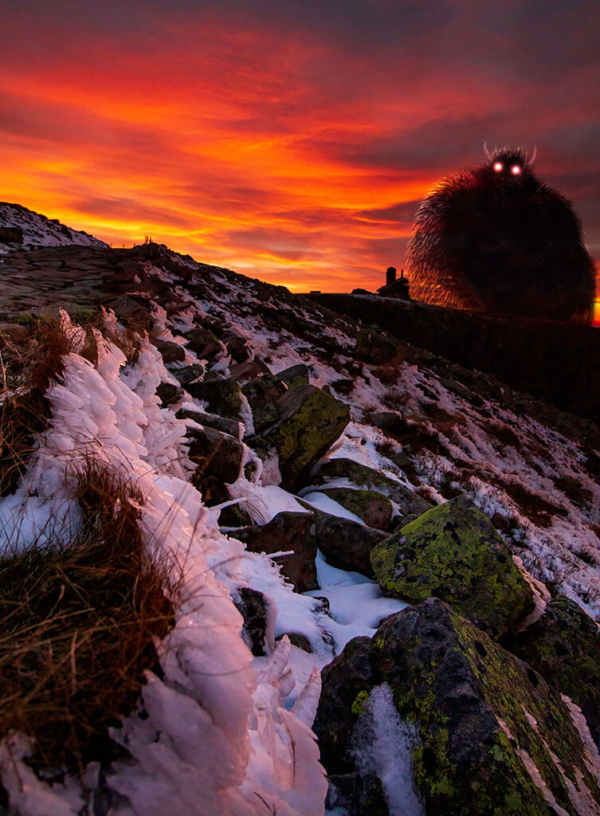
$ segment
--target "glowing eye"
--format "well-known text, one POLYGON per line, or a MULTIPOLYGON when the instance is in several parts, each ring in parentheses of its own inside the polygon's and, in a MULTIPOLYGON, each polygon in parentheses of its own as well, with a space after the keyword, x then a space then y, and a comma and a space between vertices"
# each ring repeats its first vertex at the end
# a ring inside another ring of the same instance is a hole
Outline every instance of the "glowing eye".
POLYGON ((500 172, 503 168, 503 164, 500 162, 495 162, 493 166, 495 171, 498 172, 500 172))
POLYGON ((521 171, 521 167, 517 165, 516 165, 511 168, 511 171, 514 175, 518 175, 521 171))

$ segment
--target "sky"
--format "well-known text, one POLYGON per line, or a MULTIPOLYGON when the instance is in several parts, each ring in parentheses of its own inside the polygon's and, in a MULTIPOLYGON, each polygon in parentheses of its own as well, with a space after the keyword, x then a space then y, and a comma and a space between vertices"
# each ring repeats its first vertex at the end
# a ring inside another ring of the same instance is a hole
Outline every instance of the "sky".
POLYGON ((446 174, 483 161, 483 143, 537 148, 536 174, 569 197, 583 222, 588 249, 600 259, 600 4, 591 0, 499 0, 495 2, 414 0, 169 0, 52 0, 0 0, 0 200, 18 203, 123 247, 142 242, 146 236, 201 260, 296 290, 344 291, 381 286, 386 266, 402 267, 412 219, 421 198, 446 174))

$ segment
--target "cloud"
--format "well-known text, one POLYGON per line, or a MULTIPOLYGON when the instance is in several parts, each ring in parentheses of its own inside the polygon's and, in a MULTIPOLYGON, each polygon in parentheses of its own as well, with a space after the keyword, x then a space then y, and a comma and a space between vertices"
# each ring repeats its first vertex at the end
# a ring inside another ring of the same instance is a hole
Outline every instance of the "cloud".
POLYGON ((600 13, 591 1, 512 0, 491 4, 460 0, 397 3, 393 0, 221 0, 138 0, 91 2, 22 0, 0 11, 0 198, 19 202, 118 244, 140 241, 145 234, 197 257, 295 288, 343 289, 380 286, 382 270, 391 263, 401 268, 412 218, 420 200, 438 178, 482 160, 482 142, 537 145, 539 175, 574 201, 591 246, 600 246, 598 123, 600 101, 599 60, 592 31, 600 13))

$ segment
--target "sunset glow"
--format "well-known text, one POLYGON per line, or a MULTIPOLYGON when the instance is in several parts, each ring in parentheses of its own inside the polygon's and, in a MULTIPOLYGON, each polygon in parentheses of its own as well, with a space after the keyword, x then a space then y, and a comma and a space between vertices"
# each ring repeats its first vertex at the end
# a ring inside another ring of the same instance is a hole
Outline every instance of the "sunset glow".
MULTIPOLYGON (((242 2, 156 4, 78 4, 63 2, 41 6, 28 0, 3 11, 0 32, 0 199, 24 205, 119 246, 143 242, 145 235, 205 262, 224 266, 299 291, 374 288, 382 284, 383 269, 392 264, 401 269, 412 218, 421 197, 445 174, 483 160, 482 142, 538 147, 537 173, 572 199, 583 221, 591 253, 600 255, 599 161, 596 150, 593 96, 599 94, 586 63, 577 58, 555 83, 530 65, 536 54, 552 59, 553 71, 589 47, 579 26, 575 43, 550 7, 541 24, 562 34, 558 57, 551 41, 533 38, 528 56, 515 49, 509 26, 493 26, 495 11, 485 12, 474 2, 400 9, 386 2, 333 4, 326 14, 315 2, 257 3, 250 12, 242 2), (374 22, 370 30, 363 20, 365 4, 374 22)), ((510 3, 514 17, 522 13, 510 3)))

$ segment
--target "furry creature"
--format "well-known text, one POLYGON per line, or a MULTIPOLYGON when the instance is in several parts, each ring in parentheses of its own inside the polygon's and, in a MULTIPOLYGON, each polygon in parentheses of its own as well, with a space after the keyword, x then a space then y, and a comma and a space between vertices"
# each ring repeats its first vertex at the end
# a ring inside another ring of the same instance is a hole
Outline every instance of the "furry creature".
POLYGON ((486 160, 484 164, 447 177, 428 194, 417 211, 407 251, 407 260, 413 297, 439 305, 558 320, 590 321, 593 314, 595 291, 595 267, 583 241, 581 223, 568 200, 560 193, 541 182, 532 171, 535 153, 529 158, 523 150, 501 149, 490 153, 484 145, 486 160))

